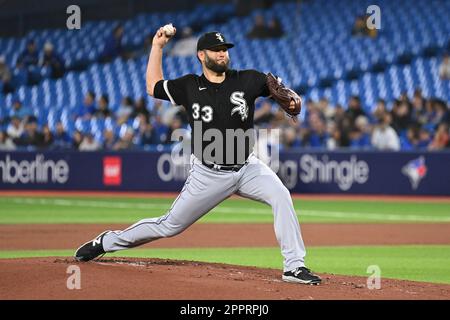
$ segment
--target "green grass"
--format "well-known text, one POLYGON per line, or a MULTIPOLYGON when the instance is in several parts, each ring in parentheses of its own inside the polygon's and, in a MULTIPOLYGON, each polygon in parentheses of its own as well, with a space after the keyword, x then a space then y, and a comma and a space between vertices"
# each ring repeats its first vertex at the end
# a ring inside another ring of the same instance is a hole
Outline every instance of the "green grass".
MULTIPOLYGON (((47 223, 133 223, 143 218, 156 217, 165 214, 170 207, 173 199, 165 199, 109 198, 104 197, 94 198, 59 198, 44 197, 40 198, 12 197, 0 197, 0 224, 47 223)), ((301 222, 347 223, 355 222, 450 222, 450 203, 393 202, 301 200, 293 200, 301 222)), ((270 207, 257 202, 245 199, 228 199, 202 218, 199 222, 208 223, 271 223, 273 219, 270 207)))
MULTIPOLYGON (((351 247, 312 247, 308 248, 307 265, 313 270, 322 273, 368 276, 367 269, 369 265, 378 265, 381 270, 381 277, 419 281, 450 284, 450 246, 440 246, 436 245, 420 246, 389 246, 351 247)), ((282 258, 278 248, 194 248, 186 249, 135 249, 108 254, 107 257, 149 257, 169 259, 202 261, 280 269, 282 268, 282 258)), ((59 256, 63 257, 72 256, 74 250, 47 250, 29 251, 0 251, 0 258, 14 258, 59 256)))
MULTIPOLYGON (((381 277, 450 284, 450 246, 439 245, 419 246, 408 246, 326 247, 308 247, 307 265, 317 272, 349 275, 370 276, 366 273, 368 265, 378 265, 381 269, 381 277)), ((112 198, 108 197, 85 198, 81 197, 29 197, 0 197, 0 224, 80 223, 117 223, 130 224, 144 218, 157 217, 165 214, 172 204, 173 199, 112 198)), ((368 223, 425 222, 450 223, 450 203, 412 202, 296 200, 293 201, 301 223, 313 222, 334 223, 368 223)), ((223 263, 281 269, 282 265, 282 258, 278 248, 175 248, 173 249, 136 249, 118 252, 107 256, 138 257, 150 257, 223 263)), ((254 201, 243 199, 228 199, 200 220, 200 223, 273 223, 273 218, 270 207, 254 201)), ((58 256, 64 257, 72 256, 73 250, 25 250, 21 251, 0 251, 0 258, 16 258, 58 256)))

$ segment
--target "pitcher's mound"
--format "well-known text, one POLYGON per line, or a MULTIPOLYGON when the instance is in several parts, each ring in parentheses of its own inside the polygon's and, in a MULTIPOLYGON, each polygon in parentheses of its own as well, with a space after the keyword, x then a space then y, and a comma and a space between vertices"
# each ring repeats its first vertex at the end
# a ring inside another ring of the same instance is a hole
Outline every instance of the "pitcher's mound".
POLYGON ((1 276, 0 299, 160 299, 169 300, 176 299, 191 300, 224 299, 228 300, 241 299, 251 300, 258 299, 290 299, 294 300, 301 299, 444 299, 450 297, 450 285, 383 279, 379 290, 369 290, 366 286, 367 278, 361 277, 321 274, 323 281, 321 285, 315 286, 285 283, 281 281, 281 270, 267 269, 220 264, 173 260, 125 258, 102 259, 96 262, 78 263, 71 258, 32 258, 28 259, 0 259, 1 276), (81 290, 76 288, 79 284, 81 290))

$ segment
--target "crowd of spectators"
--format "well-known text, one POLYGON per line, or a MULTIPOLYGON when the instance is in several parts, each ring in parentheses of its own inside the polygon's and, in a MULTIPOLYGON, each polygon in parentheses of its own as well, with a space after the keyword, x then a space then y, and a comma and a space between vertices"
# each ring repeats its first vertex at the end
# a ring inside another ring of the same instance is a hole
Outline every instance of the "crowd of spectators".
MULTIPOLYGON (((358 96, 351 97, 347 106, 333 105, 325 98, 315 101, 306 101, 304 107, 306 113, 303 121, 293 122, 271 100, 259 99, 255 113, 255 123, 256 127, 281 128, 280 142, 283 149, 302 148, 318 148, 334 150, 339 148, 389 150, 437 150, 450 148, 449 126, 450 116, 448 102, 433 98, 424 97, 418 88, 410 99, 405 93, 393 101, 379 100, 375 106, 364 106, 358 96)), ((124 96, 119 106, 111 106, 107 95, 96 96, 92 91, 86 93, 83 103, 71 112, 69 121, 109 120, 112 125, 104 127, 99 134, 90 130, 69 129, 67 123, 58 122, 53 126, 38 121, 38 117, 29 106, 22 105, 21 100, 15 99, 7 119, 1 119, 4 130, 0 130, 0 150, 30 149, 75 150, 85 151, 102 150, 122 150, 143 149, 159 146, 171 147, 171 132, 180 128, 188 128, 188 119, 183 107, 173 107, 157 99, 151 109, 147 107, 147 98, 142 97, 136 100, 124 96)), ((19 55, 14 68, 7 66, 4 56, 0 56, 0 80, 4 93, 13 92, 19 85, 36 83, 45 77, 54 78, 62 77, 66 70, 64 61, 50 42, 46 42, 40 51, 35 42, 31 40, 27 44, 26 49, 19 55)), ((149 54, 153 35, 146 36, 143 47, 133 53, 126 51, 122 42, 124 31, 123 25, 117 25, 106 40, 103 51, 99 58, 99 62, 108 62, 118 57, 126 59, 136 55, 149 54)), ((267 22, 262 15, 256 15, 254 27, 246 35, 250 38, 264 39, 283 36, 283 31, 277 18, 267 22)), ((170 54, 182 56, 195 54, 197 40, 190 28, 184 28, 181 37, 170 49, 170 54)), ((366 25, 367 16, 361 16, 356 19, 352 34, 356 36, 377 36, 366 25)), ((446 54, 439 68, 439 76, 443 81, 450 80, 450 57, 446 54)))
POLYGON ((66 71, 65 62, 59 53, 55 51, 53 44, 51 42, 47 42, 43 45, 42 50, 39 50, 35 41, 31 40, 27 44, 25 50, 20 53, 13 67, 12 67, 7 64, 4 55, 0 56, 0 80, 3 94, 7 94, 15 91, 16 88, 25 85, 33 85, 45 78, 51 78, 56 79, 62 77, 66 71))
MULTIPOLYGON (((305 102, 306 115, 302 121, 293 122, 271 100, 263 99, 257 101, 255 113, 255 126, 259 128, 280 128, 280 147, 285 150, 296 148, 318 148, 330 150, 345 148, 364 150, 438 150, 450 148, 450 112, 446 102, 435 98, 425 98, 418 88, 411 99, 405 94, 390 103, 380 99, 373 108, 364 108, 358 96, 353 96, 349 99, 348 106, 333 105, 325 98, 315 101, 309 100, 305 102)), ((9 121, 0 135, 0 149, 7 150, 22 149, 81 150, 79 151, 148 149, 160 147, 169 148, 173 143, 170 136, 174 130, 181 128, 189 129, 187 115, 183 107, 174 107, 164 101, 156 100, 152 109, 148 108, 146 98, 142 97, 135 101, 129 97, 124 97, 119 107, 111 107, 107 95, 96 96, 93 92, 88 92, 82 104, 72 112, 70 121, 109 121, 115 125, 104 127, 98 136, 91 130, 75 129, 70 133, 62 122, 57 122, 53 129, 48 124, 38 125, 38 120, 30 108, 23 106, 19 100, 15 100, 9 121)))
POLYGON ((450 112, 447 103, 443 100, 432 98, 426 99, 418 88, 410 100, 406 94, 389 103, 380 98, 374 107, 369 110, 363 107, 359 97, 352 95, 346 108, 338 104, 334 106, 325 98, 315 101, 310 100, 306 102, 304 107, 306 111, 304 120, 296 123, 291 122, 279 108, 272 106, 269 101, 262 101, 255 112, 255 120, 258 126, 273 128, 282 128, 280 139, 282 148, 286 150, 297 148, 319 148, 329 150, 344 148, 363 150, 438 150, 450 148, 450 112))
MULTIPOLYGON (((67 69, 66 63, 61 54, 55 50, 54 45, 48 41, 44 43, 41 48, 34 40, 28 40, 26 47, 18 56, 13 65, 8 65, 4 55, 0 55, 0 93, 6 94, 14 92, 18 88, 25 85, 34 85, 47 78, 56 79, 63 77, 67 69)), ((148 52, 148 45, 149 39, 146 38, 143 44, 143 48, 139 48, 135 50, 129 50, 123 43, 124 27, 119 23, 111 32, 103 44, 103 48, 97 60, 99 63, 107 63, 118 57, 126 59, 148 52)))
POLYGON ((170 147, 172 143, 171 136, 172 131, 181 128, 187 128, 187 115, 182 107, 172 107, 167 103, 157 99, 151 111, 147 106, 147 98, 141 97, 135 101, 130 97, 124 97, 119 107, 110 108, 108 95, 97 96, 92 92, 88 92, 82 104, 71 112, 69 121, 75 125, 77 121, 86 122, 95 121, 104 123, 109 120, 110 125, 104 125, 102 131, 98 135, 89 128, 85 129, 75 128, 69 132, 66 123, 59 121, 51 129, 47 123, 39 124, 38 118, 29 107, 23 106, 20 100, 15 99, 9 118, 2 126, 6 129, 0 132, 0 150, 40 150, 44 149, 53 150, 78 150, 83 151, 106 150, 124 150, 143 149, 154 146, 170 147))
POLYGON ((254 24, 251 30, 247 33, 247 37, 251 39, 260 39, 279 38, 283 36, 284 32, 280 22, 276 17, 271 18, 267 23, 266 19, 261 15, 256 15, 254 19, 254 24))

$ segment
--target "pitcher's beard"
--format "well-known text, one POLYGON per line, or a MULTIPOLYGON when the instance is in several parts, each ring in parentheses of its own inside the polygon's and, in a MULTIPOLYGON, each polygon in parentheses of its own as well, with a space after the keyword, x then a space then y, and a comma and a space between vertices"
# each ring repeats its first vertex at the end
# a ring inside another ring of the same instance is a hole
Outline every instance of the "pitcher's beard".
POLYGON ((220 74, 225 72, 228 70, 230 61, 229 59, 225 64, 219 64, 215 62, 215 61, 211 59, 206 55, 205 60, 205 66, 209 69, 216 73, 220 74))

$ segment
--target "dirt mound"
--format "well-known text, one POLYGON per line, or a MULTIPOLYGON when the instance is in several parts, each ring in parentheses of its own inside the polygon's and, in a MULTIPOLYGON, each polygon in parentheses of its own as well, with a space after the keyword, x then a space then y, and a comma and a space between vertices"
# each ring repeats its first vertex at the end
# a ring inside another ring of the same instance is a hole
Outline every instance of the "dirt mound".
POLYGON ((0 259, 0 299, 134 299, 169 300, 186 299, 193 300, 216 299, 220 300, 245 299, 253 300, 262 299, 278 300, 287 299, 295 300, 300 299, 447 299, 450 295, 450 285, 446 285, 383 279, 379 290, 370 290, 366 288, 366 278, 335 275, 322 274, 323 282, 320 286, 311 286, 285 283, 281 281, 281 270, 264 269, 231 265, 155 259, 102 259, 97 262, 77 263, 71 259, 51 258, 34 258, 32 259, 0 259), (74 266, 79 267, 81 289, 67 289, 67 282, 74 284, 72 274, 67 272, 74 266))

